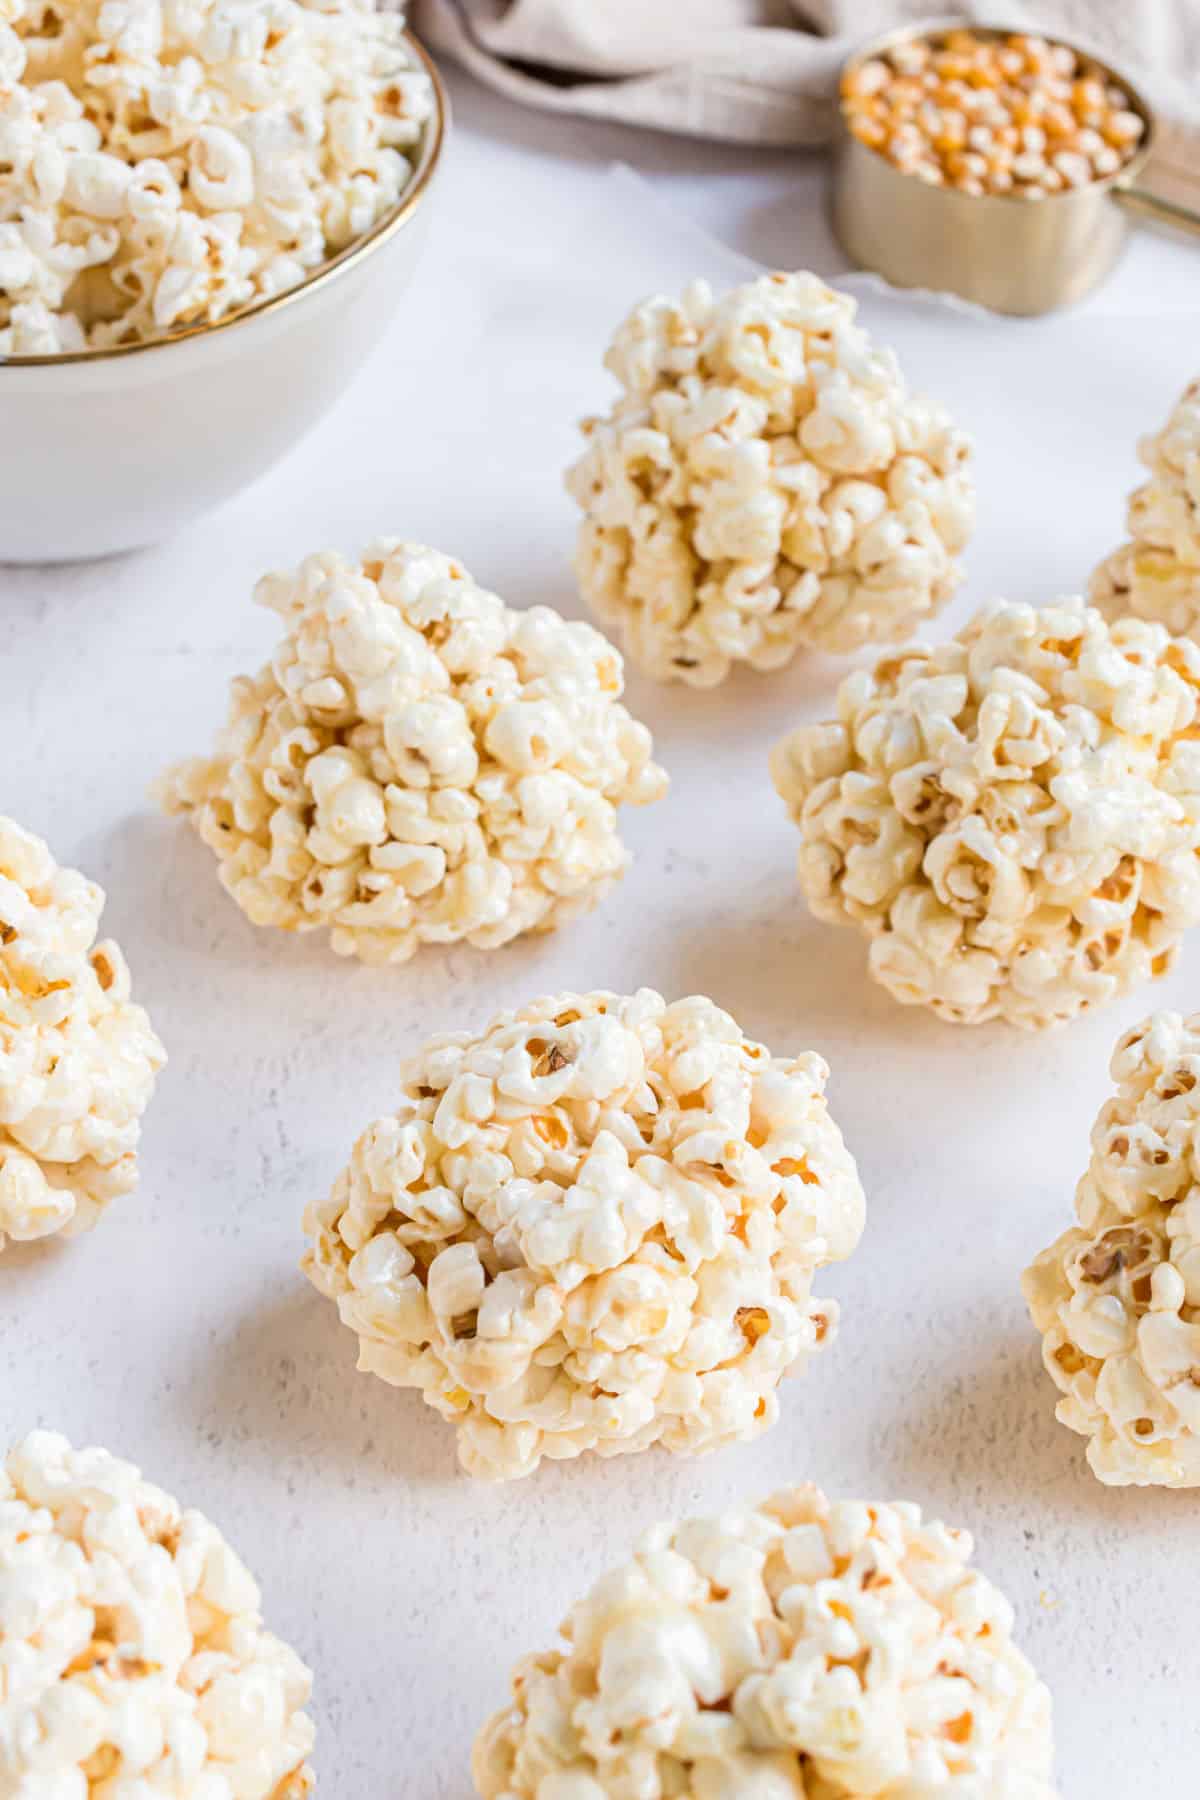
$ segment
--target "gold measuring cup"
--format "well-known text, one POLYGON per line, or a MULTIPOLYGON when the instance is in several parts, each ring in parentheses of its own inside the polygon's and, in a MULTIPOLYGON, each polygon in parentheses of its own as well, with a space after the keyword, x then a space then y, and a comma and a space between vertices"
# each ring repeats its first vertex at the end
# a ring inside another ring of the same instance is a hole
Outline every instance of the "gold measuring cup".
MULTIPOLYGON (((1200 215, 1138 186, 1138 178, 1154 148, 1156 133, 1154 113, 1124 74, 1065 39, 1049 40, 1074 50, 1122 89, 1146 128, 1135 153, 1115 174, 1035 200, 1007 195, 971 195, 928 183, 895 167, 884 155, 854 138, 839 105, 831 206, 833 227, 843 249, 857 263, 879 273, 894 285, 950 292, 999 312, 1022 315, 1041 314, 1083 298, 1113 266, 1125 242, 1132 212, 1200 234, 1200 215)), ((968 28, 977 39, 1006 39, 1014 28, 984 27, 960 18, 895 29, 864 44, 844 63, 840 81, 857 66, 908 42, 935 40, 946 31, 968 28)))

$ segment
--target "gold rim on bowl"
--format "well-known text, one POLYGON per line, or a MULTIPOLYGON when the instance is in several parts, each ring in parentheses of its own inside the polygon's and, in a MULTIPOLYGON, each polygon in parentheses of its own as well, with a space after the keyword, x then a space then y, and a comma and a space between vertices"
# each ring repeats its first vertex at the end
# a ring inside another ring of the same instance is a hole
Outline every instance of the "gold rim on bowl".
POLYGON ((215 321, 199 323, 165 335, 128 344, 54 354, 0 356, 0 382, 5 370, 88 364, 164 350, 230 330, 246 322, 272 313, 328 284, 368 257, 403 228, 425 195, 438 168, 446 134, 449 111, 448 96, 432 57, 411 33, 404 32, 404 41, 430 76, 436 106, 422 138, 420 158, 410 184, 394 207, 365 234, 314 270, 301 283, 239 309, 215 321))
MULTIPOLYGON (((1048 205, 1084 194, 1128 186, 1145 165, 1155 145, 1157 122, 1154 111, 1125 73, 1094 52, 1055 32, 1025 33, 1039 36, 1053 46, 1065 47, 1095 65, 1109 82, 1122 88, 1145 129, 1134 154, 1110 175, 1093 177, 1084 186, 1046 193, 1039 205, 1048 205)), ((854 143, 861 143, 849 129, 841 89, 846 76, 855 68, 907 42, 931 42, 957 29, 989 41, 1007 38, 1019 29, 1014 25, 991 25, 960 17, 943 17, 891 28, 858 45, 845 59, 838 70, 837 117, 839 130, 854 143)), ((986 193, 968 198, 1024 206, 1030 204, 1025 196, 1008 193, 986 193)), ((862 143, 862 148, 877 157, 898 176, 918 183, 919 176, 898 168, 879 150, 862 143)), ((927 190, 936 193, 943 190, 921 183, 927 190)))

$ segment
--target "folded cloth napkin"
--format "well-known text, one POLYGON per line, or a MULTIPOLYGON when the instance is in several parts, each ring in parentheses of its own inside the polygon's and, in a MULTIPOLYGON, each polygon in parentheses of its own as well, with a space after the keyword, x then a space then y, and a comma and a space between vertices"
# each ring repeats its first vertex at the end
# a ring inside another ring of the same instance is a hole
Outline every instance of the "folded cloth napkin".
POLYGON ((1164 130, 1147 184, 1185 204, 1200 199, 1200 6, 1193 0, 955 0, 932 6, 919 0, 416 0, 413 19, 418 33, 509 96, 547 108, 736 142, 812 146, 825 142, 833 130, 837 71, 844 57, 866 37, 930 15, 1003 23, 1076 42, 1127 72, 1159 112, 1164 130))

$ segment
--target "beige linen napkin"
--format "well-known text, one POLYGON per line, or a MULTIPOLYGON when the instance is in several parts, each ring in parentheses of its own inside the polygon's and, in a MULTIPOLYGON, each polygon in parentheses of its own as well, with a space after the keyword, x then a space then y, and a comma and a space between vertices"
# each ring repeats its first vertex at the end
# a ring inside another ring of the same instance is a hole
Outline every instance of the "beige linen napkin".
POLYGON ((430 45, 463 62, 488 84, 517 99, 542 107, 735 142, 817 146, 832 134, 837 69, 857 41, 890 27, 936 14, 1042 31, 1081 44, 1127 72, 1159 110, 1165 130, 1146 184, 1183 202, 1200 200, 1200 4, 1195 0, 947 0, 941 5, 912 0, 415 0, 414 26, 430 45))

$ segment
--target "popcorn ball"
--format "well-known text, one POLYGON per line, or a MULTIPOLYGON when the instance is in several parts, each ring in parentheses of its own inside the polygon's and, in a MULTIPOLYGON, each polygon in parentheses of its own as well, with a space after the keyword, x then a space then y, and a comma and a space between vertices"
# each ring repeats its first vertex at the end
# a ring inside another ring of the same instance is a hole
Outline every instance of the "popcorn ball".
POLYGON ((813 1486, 778 1492, 759 1508, 653 1529, 626 1566, 601 1578, 561 1627, 567 1648, 529 1657, 516 1668, 511 1704, 487 1724, 474 1746, 473 1773, 482 1800, 872 1800, 915 1800, 944 1795, 969 1800, 1053 1800, 1050 1696, 1012 1640, 1013 1612, 1007 1600, 971 1564, 969 1535, 923 1519, 916 1505, 830 1501, 813 1486))
POLYGON ((617 333, 604 361, 623 391, 607 416, 584 421, 587 450, 568 473, 567 486, 584 513, 575 563, 583 594, 601 618, 622 628, 630 655, 652 675, 706 687, 721 681, 737 661, 765 671, 786 664, 802 646, 847 653, 870 641, 900 641, 948 600, 961 577, 957 557, 974 527, 974 498, 967 441, 941 409, 910 393, 892 352, 875 348, 855 319, 856 302, 806 272, 757 278, 717 300, 703 280, 692 283, 679 303, 656 297, 637 307, 617 333))
POLYGON ((0 0, 0 356, 46 355, 131 344, 209 321, 286 290, 376 224, 409 187, 418 145, 434 105, 431 81, 404 41, 402 15, 376 9, 374 0, 0 0))
POLYGON ((219 860, 220 881, 253 923, 295 931, 328 930, 334 951, 373 963, 403 963, 425 942, 498 946, 527 931, 548 931, 592 906, 622 875, 630 859, 617 834, 617 805, 650 803, 666 792, 666 776, 651 760, 651 736, 619 703, 624 676, 620 657, 597 632, 541 606, 517 612, 477 585, 458 563, 424 546, 385 539, 354 563, 331 552, 309 557, 295 573, 267 576, 255 597, 282 618, 285 632, 269 666, 233 684, 229 719, 211 758, 186 762, 169 775, 160 794, 169 811, 187 814, 219 860))
POLYGON ((1043 1362, 1062 1394, 1056 1416, 1088 1439, 1087 1458, 1097 1476, 1107 1485, 1200 1486, 1200 1017, 1162 1012, 1122 1036, 1110 1064, 1116 1095, 1104 1104, 1092 1129, 1092 1160, 1076 1191, 1077 1224, 1040 1255, 1026 1272, 1022 1284, 1034 1324, 1043 1335, 1043 1362))
POLYGON ((1173 965, 1182 932, 1200 918, 1200 728, 1197 721, 1200 649, 1157 626, 1128 618, 1110 627, 1097 612, 1070 598, 1039 609, 997 601, 942 645, 909 647, 842 681, 835 720, 801 728, 778 746, 771 763, 776 786, 800 830, 799 881, 817 917, 858 926, 870 936, 869 970, 900 1002, 925 1005, 950 1022, 976 1023, 996 1017, 1030 1029, 1055 1024, 1112 999, 1173 965))
POLYGON ((1200 384, 1197 380, 1185 390, 1161 432, 1141 439, 1137 455, 1150 472, 1150 479, 1130 496, 1126 519, 1129 539, 1099 565, 1091 580, 1089 599, 1110 619, 1129 614, 1163 623, 1172 633, 1200 641, 1200 384))
POLYGON ((620 1454, 660 1443, 673 1452, 696 1453, 759 1434, 776 1420, 780 1378, 833 1336, 838 1308, 810 1294, 815 1270, 852 1252, 863 1229, 864 1200, 855 1165, 825 1104, 826 1064, 815 1054, 776 1060, 706 997, 667 1002, 648 989, 631 996, 566 994, 499 1015, 483 1033, 437 1036, 404 1070, 400 1108, 365 1131, 328 1199, 306 1212, 306 1273, 360 1340, 359 1368, 414 1389, 458 1429, 459 1457, 469 1473, 496 1480, 527 1475, 546 1458, 620 1454))
POLYGON ((7 1800, 296 1800, 313 1791, 306 1760, 315 1732, 303 1709, 312 1687, 309 1672, 291 1650, 263 1628, 258 1586, 214 1525, 143 1480, 138 1469, 100 1449, 74 1450, 61 1435, 38 1430, 12 1451, 0 1473, 0 1791, 7 1800))
POLYGON ((140 1121, 166 1056, 143 1009, 130 1001, 130 972, 116 943, 95 941, 104 901, 103 890, 76 871, 58 867, 46 843, 0 815, 0 1247, 57 1233, 70 1236, 92 1227, 110 1201, 135 1187, 140 1121))

